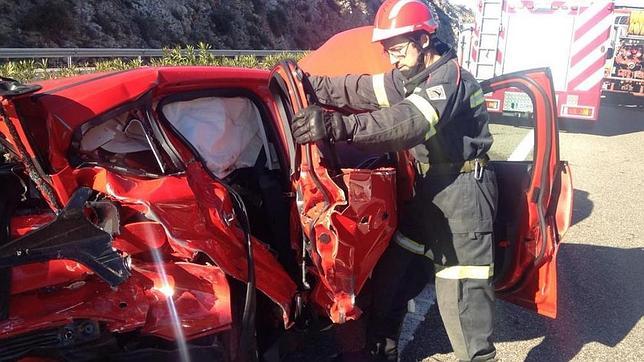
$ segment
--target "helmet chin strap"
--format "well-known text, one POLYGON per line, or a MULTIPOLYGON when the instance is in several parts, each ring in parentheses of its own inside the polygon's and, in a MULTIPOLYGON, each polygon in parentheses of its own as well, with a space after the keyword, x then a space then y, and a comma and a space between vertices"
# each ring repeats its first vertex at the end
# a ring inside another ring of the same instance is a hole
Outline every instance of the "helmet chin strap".
POLYGON ((425 59, 426 54, 428 53, 428 47, 422 48, 419 43, 414 42, 415 45, 420 49, 416 64, 409 72, 408 74, 408 78, 411 78, 418 74, 426 68, 425 59))
POLYGON ((424 48, 419 44, 415 41, 413 42, 419 50, 420 49, 416 65, 410 70, 408 78, 410 79, 421 72, 427 68, 426 60, 426 56, 430 53, 430 49, 434 49, 435 55, 441 56, 449 50, 449 46, 436 37, 437 36, 432 35, 429 40, 430 43, 424 48))

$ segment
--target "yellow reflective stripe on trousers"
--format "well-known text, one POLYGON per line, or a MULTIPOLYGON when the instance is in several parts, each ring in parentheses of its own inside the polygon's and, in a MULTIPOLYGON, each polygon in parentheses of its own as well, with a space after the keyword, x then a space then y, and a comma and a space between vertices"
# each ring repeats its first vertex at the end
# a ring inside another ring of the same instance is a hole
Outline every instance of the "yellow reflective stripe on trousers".
POLYGON ((424 245, 417 242, 405 236, 397 230, 393 238, 396 243, 400 246, 409 251, 420 255, 424 255, 425 251, 424 245))
POLYGON ((378 103, 381 108, 386 108, 390 107, 390 105, 386 92, 384 80, 384 73, 380 73, 382 74, 377 74, 372 76, 372 80, 374 92, 378 103))
POLYGON ((493 265, 487 265, 483 266, 456 266, 446 267, 440 270, 436 273, 436 277, 444 279, 487 279, 493 276, 493 272, 494 268, 493 265))
POLYGON ((438 115, 436 111, 429 101, 417 94, 413 94, 405 98, 408 100, 421 112, 429 124, 430 127, 424 138, 426 141, 436 133, 435 125, 438 123, 439 119, 438 115))

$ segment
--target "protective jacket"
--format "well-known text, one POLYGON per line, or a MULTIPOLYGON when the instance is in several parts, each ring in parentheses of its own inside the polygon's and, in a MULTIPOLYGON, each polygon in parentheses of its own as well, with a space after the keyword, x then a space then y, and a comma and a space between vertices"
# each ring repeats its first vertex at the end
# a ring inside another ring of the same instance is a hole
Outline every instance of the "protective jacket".
POLYGON ((482 245, 466 242, 473 238, 473 233, 491 233, 496 205, 496 183, 492 171, 473 176, 473 168, 467 169, 468 160, 479 160, 484 163, 493 140, 488 128, 488 117, 481 88, 473 76, 458 65, 454 52, 450 49, 437 61, 410 79, 406 79, 398 70, 376 75, 349 75, 341 77, 325 77, 311 76, 310 80, 320 103, 343 109, 369 111, 342 117, 351 141, 371 151, 385 152, 410 149, 418 164, 419 173, 415 187, 416 194, 401 210, 399 229, 395 239, 400 245, 416 253, 425 253, 438 264, 457 264, 461 263, 492 264, 491 240, 482 245), (456 240, 454 245, 443 245, 439 240, 456 240), (473 182, 475 176, 480 176, 478 182, 473 182))
POLYGON ((362 75, 349 75, 342 77, 309 77, 320 103, 347 110, 367 112, 341 116, 349 141, 371 151, 384 152, 410 149, 416 160, 418 170, 414 196, 403 204, 399 213, 399 225, 392 244, 381 258, 372 278, 374 288, 368 334, 377 351, 395 359, 397 349, 387 347, 396 340, 410 293, 412 276, 418 277, 419 269, 412 259, 424 255, 433 260, 435 269, 435 285, 439 309, 457 358, 461 360, 488 360, 494 358, 496 352, 492 342, 494 295, 491 281, 493 272, 493 223, 497 200, 497 186, 493 169, 487 165, 487 153, 492 144, 482 90, 470 73, 461 69, 452 51, 448 51, 437 61, 409 80, 397 70, 372 76, 362 75), (415 254, 404 252, 399 246, 415 254))
POLYGON ((313 76, 309 78, 321 103, 344 109, 371 111, 367 113, 354 114, 343 117, 353 141, 364 147, 384 152, 410 149, 418 161, 431 164, 446 163, 460 163, 484 156, 493 142, 487 124, 488 118, 481 89, 478 83, 469 72, 462 70, 458 64, 454 52, 450 50, 437 61, 415 76, 408 80, 397 70, 375 75, 349 75, 342 77, 321 77, 313 76))

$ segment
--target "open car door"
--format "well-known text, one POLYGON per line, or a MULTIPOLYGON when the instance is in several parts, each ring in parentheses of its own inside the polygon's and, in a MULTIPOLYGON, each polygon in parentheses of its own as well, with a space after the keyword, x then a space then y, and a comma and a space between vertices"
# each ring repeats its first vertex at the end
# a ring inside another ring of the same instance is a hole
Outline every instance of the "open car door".
MULTIPOLYGON (((325 141, 314 144, 294 145, 290 130, 290 124, 294 114, 308 105, 312 94, 306 89, 307 81, 302 72, 294 62, 283 62, 273 70, 270 87, 276 100, 282 128, 290 159, 291 169, 291 178, 296 195, 297 212, 301 223, 303 264, 308 256, 314 265, 311 271, 319 276, 319 281, 312 293, 312 300, 325 310, 333 322, 340 323, 357 318, 361 312, 355 305, 355 298, 387 246, 397 224, 396 211, 396 168, 376 163, 367 162, 357 168, 345 167, 336 153, 336 146, 325 141)), ((306 273, 303 269, 303 286, 307 288, 306 273)))
POLYGON ((570 224, 572 207, 572 181, 569 166, 560 160, 556 116, 556 102, 550 69, 544 68, 508 74, 482 82, 483 91, 487 94, 509 88, 525 93, 531 99, 534 112, 534 145, 532 161, 492 161, 497 174, 499 189, 499 199, 498 212, 495 224, 495 287, 498 295, 503 299, 536 311, 540 314, 555 318, 557 311, 557 267, 556 260, 559 243, 570 224))
MULTIPOLYGON (((535 122, 533 161, 493 161, 499 181, 499 206, 495 230, 495 285, 498 296, 510 302, 535 310, 542 315, 556 317, 557 288, 556 279, 556 256, 559 243, 570 224, 572 208, 572 181, 569 166, 559 158, 558 131, 556 121, 556 100, 549 69, 537 69, 504 75, 481 83, 485 93, 489 93, 505 88, 516 88, 530 96, 533 103, 535 122)), ((303 59, 299 64, 309 73, 329 76, 356 73, 372 74, 386 71, 391 68, 381 46, 370 42, 371 27, 367 26, 346 31, 335 36, 320 48, 303 59)), ((399 162, 398 174, 405 173, 399 162)))

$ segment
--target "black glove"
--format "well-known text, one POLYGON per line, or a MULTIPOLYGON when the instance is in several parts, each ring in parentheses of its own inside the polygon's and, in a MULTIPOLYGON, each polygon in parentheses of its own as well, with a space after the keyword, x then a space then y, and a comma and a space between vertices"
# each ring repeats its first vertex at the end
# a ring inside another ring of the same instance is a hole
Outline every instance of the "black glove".
POLYGON ((341 114, 337 112, 327 112, 315 104, 303 109, 296 114, 291 125, 292 133, 297 143, 302 144, 316 141, 326 139, 334 141, 344 141, 350 139, 341 114))

